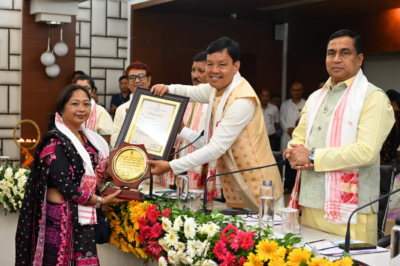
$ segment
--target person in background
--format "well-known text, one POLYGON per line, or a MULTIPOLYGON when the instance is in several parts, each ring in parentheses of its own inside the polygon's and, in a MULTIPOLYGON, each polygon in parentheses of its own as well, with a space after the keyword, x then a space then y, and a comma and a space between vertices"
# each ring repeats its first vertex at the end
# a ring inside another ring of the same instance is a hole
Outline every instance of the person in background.
MULTIPOLYGON (((100 135, 105 139, 107 143, 110 143, 110 137, 113 131, 113 124, 112 119, 110 115, 105 108, 100 105, 96 104, 95 100, 92 97, 91 102, 91 112, 88 120, 87 121, 86 126, 100 135)), ((95 85, 93 81, 90 76, 84 75, 80 75, 75 79, 74 83, 83 87, 88 90, 89 94, 92 95, 94 90, 95 85)))
POLYGON ((99 218, 96 210, 103 205, 115 204, 127 201, 117 198, 121 191, 120 190, 104 198, 101 197, 98 184, 101 178, 105 176, 104 170, 109 156, 108 146, 104 139, 94 132, 88 129, 84 125, 88 118, 91 110, 89 92, 84 88, 78 85, 69 85, 60 92, 57 98, 55 120, 56 128, 43 136, 36 149, 33 167, 26 185, 27 187, 21 209, 18 224, 15 240, 16 255, 14 264, 30 266, 36 265, 51 266, 57 265, 61 262, 65 265, 99 265, 96 243, 96 225, 99 218), (35 260, 40 264, 33 264, 35 260))
POLYGON ((280 110, 281 104, 281 96, 277 94, 272 94, 270 99, 270 103, 274 105, 279 109, 277 110, 280 110))
POLYGON ((267 132, 272 152, 273 151, 279 151, 280 149, 279 137, 277 137, 276 132, 276 128, 279 124, 279 113, 278 108, 274 105, 269 103, 270 101, 271 95, 268 89, 262 89, 259 95, 259 97, 261 104, 261 109, 263 114, 267 132))
POLYGON ((81 75, 85 75, 85 73, 83 71, 79 70, 75 71, 74 71, 72 75, 71 84, 74 84, 75 79, 79 76, 81 75))
POLYGON ((150 87, 151 79, 151 75, 149 67, 146 64, 139 61, 137 61, 130 64, 125 71, 125 77, 128 77, 129 82, 128 86, 131 92, 129 97, 129 101, 122 104, 116 109, 115 115, 114 119, 113 130, 110 144, 113 149, 117 140, 127 113, 129 107, 131 103, 132 97, 137 87, 141 87, 148 88, 150 87))
MULTIPOLYGON (((303 92, 304 92, 302 84, 299 82, 294 82, 290 89, 291 98, 282 103, 280 111, 280 125, 283 131, 281 139, 281 149, 283 152, 286 148, 288 143, 292 138, 292 134, 294 130, 298 123, 301 113, 306 101, 302 97, 303 92)), ((291 168, 289 163, 290 162, 286 161, 285 173, 284 188, 284 194, 290 194, 294 186, 297 172, 296 170, 291 168)))
POLYGON ((388 90, 386 93, 389 99, 394 112, 395 123, 390 132, 387 138, 384 143, 380 152, 381 160, 382 165, 388 164, 398 157, 400 152, 398 151, 400 143, 400 131, 399 127, 400 117, 400 93, 393 90, 388 90))
POLYGON ((97 105, 99 99, 98 95, 98 91, 96 86, 95 85, 91 91, 91 96, 97 105))
POLYGON ((127 76, 124 75, 119 78, 119 88, 121 92, 121 93, 113 95, 111 100, 110 109, 110 113, 114 115, 116 111, 117 108, 121 105, 129 101, 130 99, 131 90, 130 89, 128 85, 128 80, 127 76))
MULTIPOLYGON (((380 196, 380 179, 379 152, 395 121, 393 109, 386 94, 367 80, 361 68, 364 57, 362 52, 363 44, 361 37, 351 30, 343 29, 332 34, 329 39, 326 50, 326 68, 330 78, 326 83, 323 88, 316 91, 309 97, 306 105, 303 109, 300 122, 293 133, 293 138, 283 156, 290 161, 291 167, 299 171, 289 204, 290 208, 302 209, 301 225, 345 237, 347 230, 347 226, 351 214, 359 207, 369 203, 380 196)), ((377 245, 378 216, 379 202, 362 209, 352 216, 350 229, 351 237, 373 245, 377 245)))
POLYGON ((318 84, 318 88, 317 89, 323 88, 326 82, 326 79, 321 79, 318 84))

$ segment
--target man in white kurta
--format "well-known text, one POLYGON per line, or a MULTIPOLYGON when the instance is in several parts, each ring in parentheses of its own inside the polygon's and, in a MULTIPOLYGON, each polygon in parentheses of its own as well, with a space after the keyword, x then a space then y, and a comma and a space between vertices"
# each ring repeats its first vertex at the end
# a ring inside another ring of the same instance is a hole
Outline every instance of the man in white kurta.
POLYGON ((290 89, 291 98, 282 103, 280 111, 280 123, 283 133, 281 140, 281 150, 285 150, 289 141, 292 139, 292 133, 301 116, 301 112, 306 102, 302 97, 303 92, 304 92, 302 84, 298 82, 294 82, 290 89))

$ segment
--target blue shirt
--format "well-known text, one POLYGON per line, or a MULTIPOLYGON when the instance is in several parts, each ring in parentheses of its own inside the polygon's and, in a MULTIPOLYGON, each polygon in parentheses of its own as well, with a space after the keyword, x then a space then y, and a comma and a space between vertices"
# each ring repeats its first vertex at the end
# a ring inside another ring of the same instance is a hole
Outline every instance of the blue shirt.
POLYGON ((127 95, 128 96, 124 98, 121 93, 113 95, 111 101, 110 107, 112 107, 113 104, 114 106, 118 107, 124 103, 128 102, 129 101, 131 92, 127 95))

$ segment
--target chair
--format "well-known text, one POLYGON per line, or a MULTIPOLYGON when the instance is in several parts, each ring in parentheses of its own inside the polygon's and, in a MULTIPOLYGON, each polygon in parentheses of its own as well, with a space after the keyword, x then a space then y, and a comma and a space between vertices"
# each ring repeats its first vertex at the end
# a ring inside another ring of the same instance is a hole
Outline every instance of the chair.
MULTIPOLYGON (((390 243, 390 235, 384 237, 387 218, 389 207, 389 203, 390 197, 389 197, 379 201, 378 220, 378 246, 383 247, 387 247, 390 243)), ((391 165, 380 165, 380 197, 384 196, 392 191, 394 182, 396 168, 391 165)))
MULTIPOLYGON (((272 152, 275 159, 277 163, 282 160, 283 160, 283 152, 279 151, 274 151, 272 152)), ((285 164, 279 164, 278 167, 281 177, 282 181, 283 184, 284 175, 285 171, 285 164)))

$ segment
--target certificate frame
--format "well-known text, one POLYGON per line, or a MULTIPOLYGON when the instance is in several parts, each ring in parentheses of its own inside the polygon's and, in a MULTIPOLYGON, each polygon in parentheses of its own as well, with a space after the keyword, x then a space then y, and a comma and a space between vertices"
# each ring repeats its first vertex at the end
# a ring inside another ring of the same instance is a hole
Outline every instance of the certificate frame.
POLYGON ((137 87, 134 94, 123 124, 115 145, 115 149, 119 147, 125 142, 129 143, 136 127, 136 123, 140 116, 143 109, 143 105, 145 101, 155 102, 161 104, 174 106, 172 114, 169 118, 168 128, 167 129, 166 144, 160 148, 160 150, 148 148, 149 145, 145 143, 137 143, 139 144, 143 144, 146 148, 147 153, 152 156, 156 160, 168 160, 172 148, 175 142, 178 132, 181 123, 189 101, 188 97, 166 93, 161 97, 150 92, 150 89, 139 87, 137 87))

